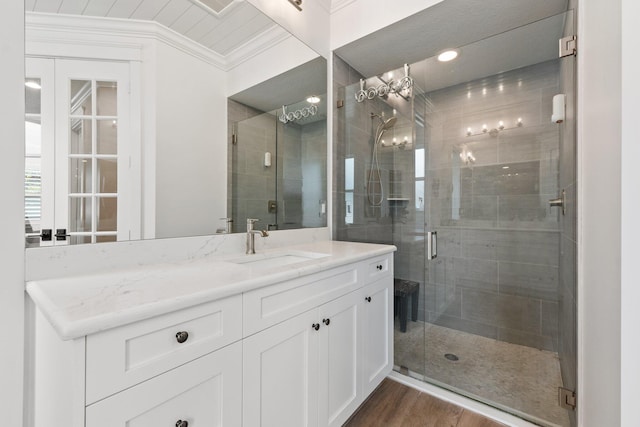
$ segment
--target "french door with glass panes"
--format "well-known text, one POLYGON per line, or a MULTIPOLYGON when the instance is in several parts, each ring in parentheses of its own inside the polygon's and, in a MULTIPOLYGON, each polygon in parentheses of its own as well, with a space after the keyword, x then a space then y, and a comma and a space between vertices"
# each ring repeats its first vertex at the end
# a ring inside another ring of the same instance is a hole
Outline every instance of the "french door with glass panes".
POLYGON ((133 218, 139 218, 139 208, 132 201, 130 193, 132 185, 131 166, 129 67, 128 63, 48 59, 27 59, 27 80, 37 79, 41 82, 39 115, 27 114, 27 123, 40 119, 40 150, 28 148, 34 144, 27 141, 27 177, 30 163, 33 170, 34 159, 39 156, 41 183, 40 205, 41 213, 39 233, 34 228, 31 235, 38 235, 42 245, 95 243, 130 239, 136 222, 133 218), (45 230, 51 230, 49 238, 45 230))

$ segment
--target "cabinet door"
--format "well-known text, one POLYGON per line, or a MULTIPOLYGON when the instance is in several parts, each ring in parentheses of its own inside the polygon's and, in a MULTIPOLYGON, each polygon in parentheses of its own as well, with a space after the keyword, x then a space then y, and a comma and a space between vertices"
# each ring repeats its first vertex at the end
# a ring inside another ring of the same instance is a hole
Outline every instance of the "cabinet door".
POLYGON ((389 277, 380 279, 362 288, 363 296, 363 356, 361 365, 363 370, 363 394, 367 397, 391 371, 393 363, 393 310, 392 306, 393 300, 392 295, 393 279, 389 277))
POLYGON ((179 421, 185 421, 190 426, 237 426, 241 424, 242 345, 238 342, 233 344, 131 388, 91 405, 86 408, 86 427, 142 427, 177 426, 179 421))
POLYGON ((324 305, 319 308, 321 321, 319 353, 319 426, 341 426, 357 408, 362 400, 362 384, 358 369, 362 343, 360 322, 363 305, 360 291, 355 291, 324 305))
POLYGON ((317 407, 318 398, 317 375, 319 330, 311 326, 320 323, 317 308, 299 315, 247 338, 243 342, 244 363, 243 378, 243 425, 247 427, 316 427, 318 414, 317 407))

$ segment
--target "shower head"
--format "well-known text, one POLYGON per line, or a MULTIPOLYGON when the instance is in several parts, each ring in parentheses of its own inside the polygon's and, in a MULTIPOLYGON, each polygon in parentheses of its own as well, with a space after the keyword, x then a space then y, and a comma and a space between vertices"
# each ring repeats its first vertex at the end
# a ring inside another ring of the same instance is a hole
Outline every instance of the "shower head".
POLYGON ((395 124, 398 118, 394 116, 386 120, 380 115, 374 113, 370 113, 371 117, 376 117, 380 120, 381 124, 378 126, 380 126, 379 131, 384 131, 392 128, 395 124))
POLYGON ((382 128, 382 130, 387 130, 393 128, 397 121, 397 119, 395 116, 383 121, 382 128))

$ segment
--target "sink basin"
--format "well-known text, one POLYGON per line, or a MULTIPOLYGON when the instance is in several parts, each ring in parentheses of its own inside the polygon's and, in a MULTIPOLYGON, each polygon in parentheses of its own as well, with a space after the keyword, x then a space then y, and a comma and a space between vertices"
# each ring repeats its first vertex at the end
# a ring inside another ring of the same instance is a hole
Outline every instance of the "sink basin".
POLYGON ((328 256, 327 254, 308 252, 288 252, 286 253, 260 254, 254 255, 249 255, 239 258, 229 259, 227 262, 244 265, 251 268, 261 269, 262 268, 271 268, 294 264, 303 262, 328 256))

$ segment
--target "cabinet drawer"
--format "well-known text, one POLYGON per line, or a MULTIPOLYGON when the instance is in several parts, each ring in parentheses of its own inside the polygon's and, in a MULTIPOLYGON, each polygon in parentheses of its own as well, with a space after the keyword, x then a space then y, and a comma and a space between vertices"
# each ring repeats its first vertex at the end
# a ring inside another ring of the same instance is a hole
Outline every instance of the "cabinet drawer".
POLYGON ((385 255, 387 256, 380 257, 370 260, 365 263, 366 267, 366 271, 365 276, 367 279, 367 281, 376 280, 383 277, 391 276, 393 273, 392 268, 392 264, 391 259, 392 255, 385 255))
POLYGON ((247 336, 325 303, 350 292, 362 286, 357 265, 354 264, 296 279, 248 292, 243 295, 244 331, 244 336, 247 336))
POLYGON ((212 427, 233 426, 240 426, 242 413, 242 344, 238 342, 186 364, 178 368, 87 407, 86 412, 86 427, 140 427, 177 426, 181 420, 192 426, 212 427))
POLYGON ((86 400, 89 404, 121 390, 132 386, 240 339, 242 334, 242 303, 241 294, 232 297, 204 304, 98 333, 87 337, 86 370, 86 400), (178 339, 177 333, 182 333, 181 340, 178 339))

